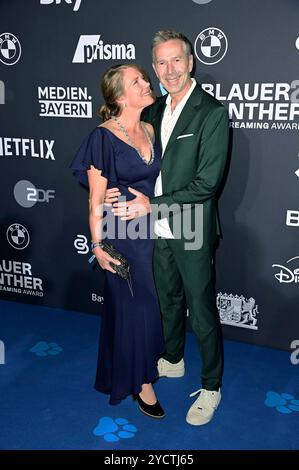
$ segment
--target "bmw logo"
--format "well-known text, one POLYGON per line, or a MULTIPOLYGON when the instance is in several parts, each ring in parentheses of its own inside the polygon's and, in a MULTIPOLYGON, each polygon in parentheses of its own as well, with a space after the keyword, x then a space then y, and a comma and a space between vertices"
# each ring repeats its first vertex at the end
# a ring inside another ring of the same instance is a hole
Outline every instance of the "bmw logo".
POLYGON ((197 58, 201 62, 207 65, 213 65, 217 63, 222 60, 226 53, 228 47, 228 43, 226 35, 219 29, 214 27, 210 27, 200 32, 195 41, 194 46, 194 50, 197 58))
POLYGON ((19 41, 16 36, 10 33, 2 33, 0 36, 0 60, 3 64, 8 65, 13 65, 18 62, 21 56, 21 46, 19 41))

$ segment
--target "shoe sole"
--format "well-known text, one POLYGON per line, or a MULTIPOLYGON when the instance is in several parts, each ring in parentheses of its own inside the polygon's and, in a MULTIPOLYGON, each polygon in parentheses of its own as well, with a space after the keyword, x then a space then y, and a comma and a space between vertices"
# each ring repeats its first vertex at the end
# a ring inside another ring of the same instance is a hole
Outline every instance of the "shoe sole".
POLYGON ((196 423, 192 422, 186 418, 186 422, 191 425, 195 426, 199 426, 207 424, 213 419, 211 418, 209 419, 200 423, 196 423))
POLYGON ((177 372, 169 372, 162 375, 159 372, 159 377, 177 378, 183 377, 185 375, 185 371, 179 373, 177 372))
POLYGON ((165 412, 164 415, 160 416, 157 416, 147 413, 139 406, 139 410, 144 414, 147 416, 148 416, 155 419, 161 419, 165 417, 165 412))
MULTIPOLYGON (((211 418, 207 419, 206 420, 199 423, 195 423, 189 420, 188 417, 187 415, 186 417, 186 422, 191 425, 198 426, 204 425, 207 424, 213 419, 214 415, 213 413, 213 416, 211 418)), ((215 409, 215 413, 220 403, 220 400, 219 402, 216 408, 215 409)))

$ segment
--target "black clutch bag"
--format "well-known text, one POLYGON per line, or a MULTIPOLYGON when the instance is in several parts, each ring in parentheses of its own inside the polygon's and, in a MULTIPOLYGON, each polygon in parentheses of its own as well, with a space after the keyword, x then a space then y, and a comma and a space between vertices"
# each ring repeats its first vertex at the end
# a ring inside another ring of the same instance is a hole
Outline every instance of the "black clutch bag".
MULTIPOLYGON (((121 277, 122 279, 127 280, 130 291, 133 297, 132 285, 130 271, 130 266, 128 260, 111 244, 106 242, 102 242, 100 246, 102 249, 114 259, 118 260, 120 262, 119 266, 113 263, 110 263, 111 267, 115 270, 117 275, 121 277)), ((94 255, 88 260, 91 264, 95 259, 96 261, 96 256, 94 255)))

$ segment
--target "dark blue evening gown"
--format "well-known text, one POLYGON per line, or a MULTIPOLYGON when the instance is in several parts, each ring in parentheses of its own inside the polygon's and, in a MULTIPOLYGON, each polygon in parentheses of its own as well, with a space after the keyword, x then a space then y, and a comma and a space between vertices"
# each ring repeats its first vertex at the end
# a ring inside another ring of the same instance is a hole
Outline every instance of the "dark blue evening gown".
MULTIPOLYGON (((140 238, 132 235, 132 226, 116 217, 107 209, 107 240, 127 258, 130 264, 133 293, 133 297, 126 281, 115 274, 105 271, 104 303, 100 337, 98 361, 95 385, 96 390, 110 395, 110 404, 117 404, 128 395, 140 393, 142 384, 154 381, 158 376, 157 361, 164 351, 164 345, 159 305, 154 283, 152 262, 154 242, 150 215, 134 220, 135 233, 142 221, 140 238), (115 238, 111 233, 111 222, 115 230, 115 238), (131 238, 124 236, 130 230, 131 238)), ((135 198, 128 190, 129 186, 140 191, 149 197, 154 195, 155 182, 160 170, 161 152, 157 144, 154 144, 155 158, 151 166, 145 163, 134 148, 123 141, 106 128, 97 127, 83 142, 71 166, 74 174, 82 184, 88 187, 87 169, 92 165, 96 168, 102 170, 102 175, 108 179, 108 188, 118 187, 127 200, 135 198)))

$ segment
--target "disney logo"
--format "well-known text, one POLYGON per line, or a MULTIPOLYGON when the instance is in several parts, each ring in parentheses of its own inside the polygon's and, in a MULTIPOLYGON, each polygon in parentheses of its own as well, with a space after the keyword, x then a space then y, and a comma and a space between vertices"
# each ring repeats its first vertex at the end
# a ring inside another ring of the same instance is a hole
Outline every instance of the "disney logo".
MULTIPOLYGON (((273 276, 281 283, 290 283, 294 282, 295 283, 299 283, 299 268, 292 270, 282 265, 277 264, 273 264, 272 267, 275 267, 281 269, 273 276)), ((286 262, 288 263, 296 259, 299 259, 299 256, 292 258, 286 262)))

